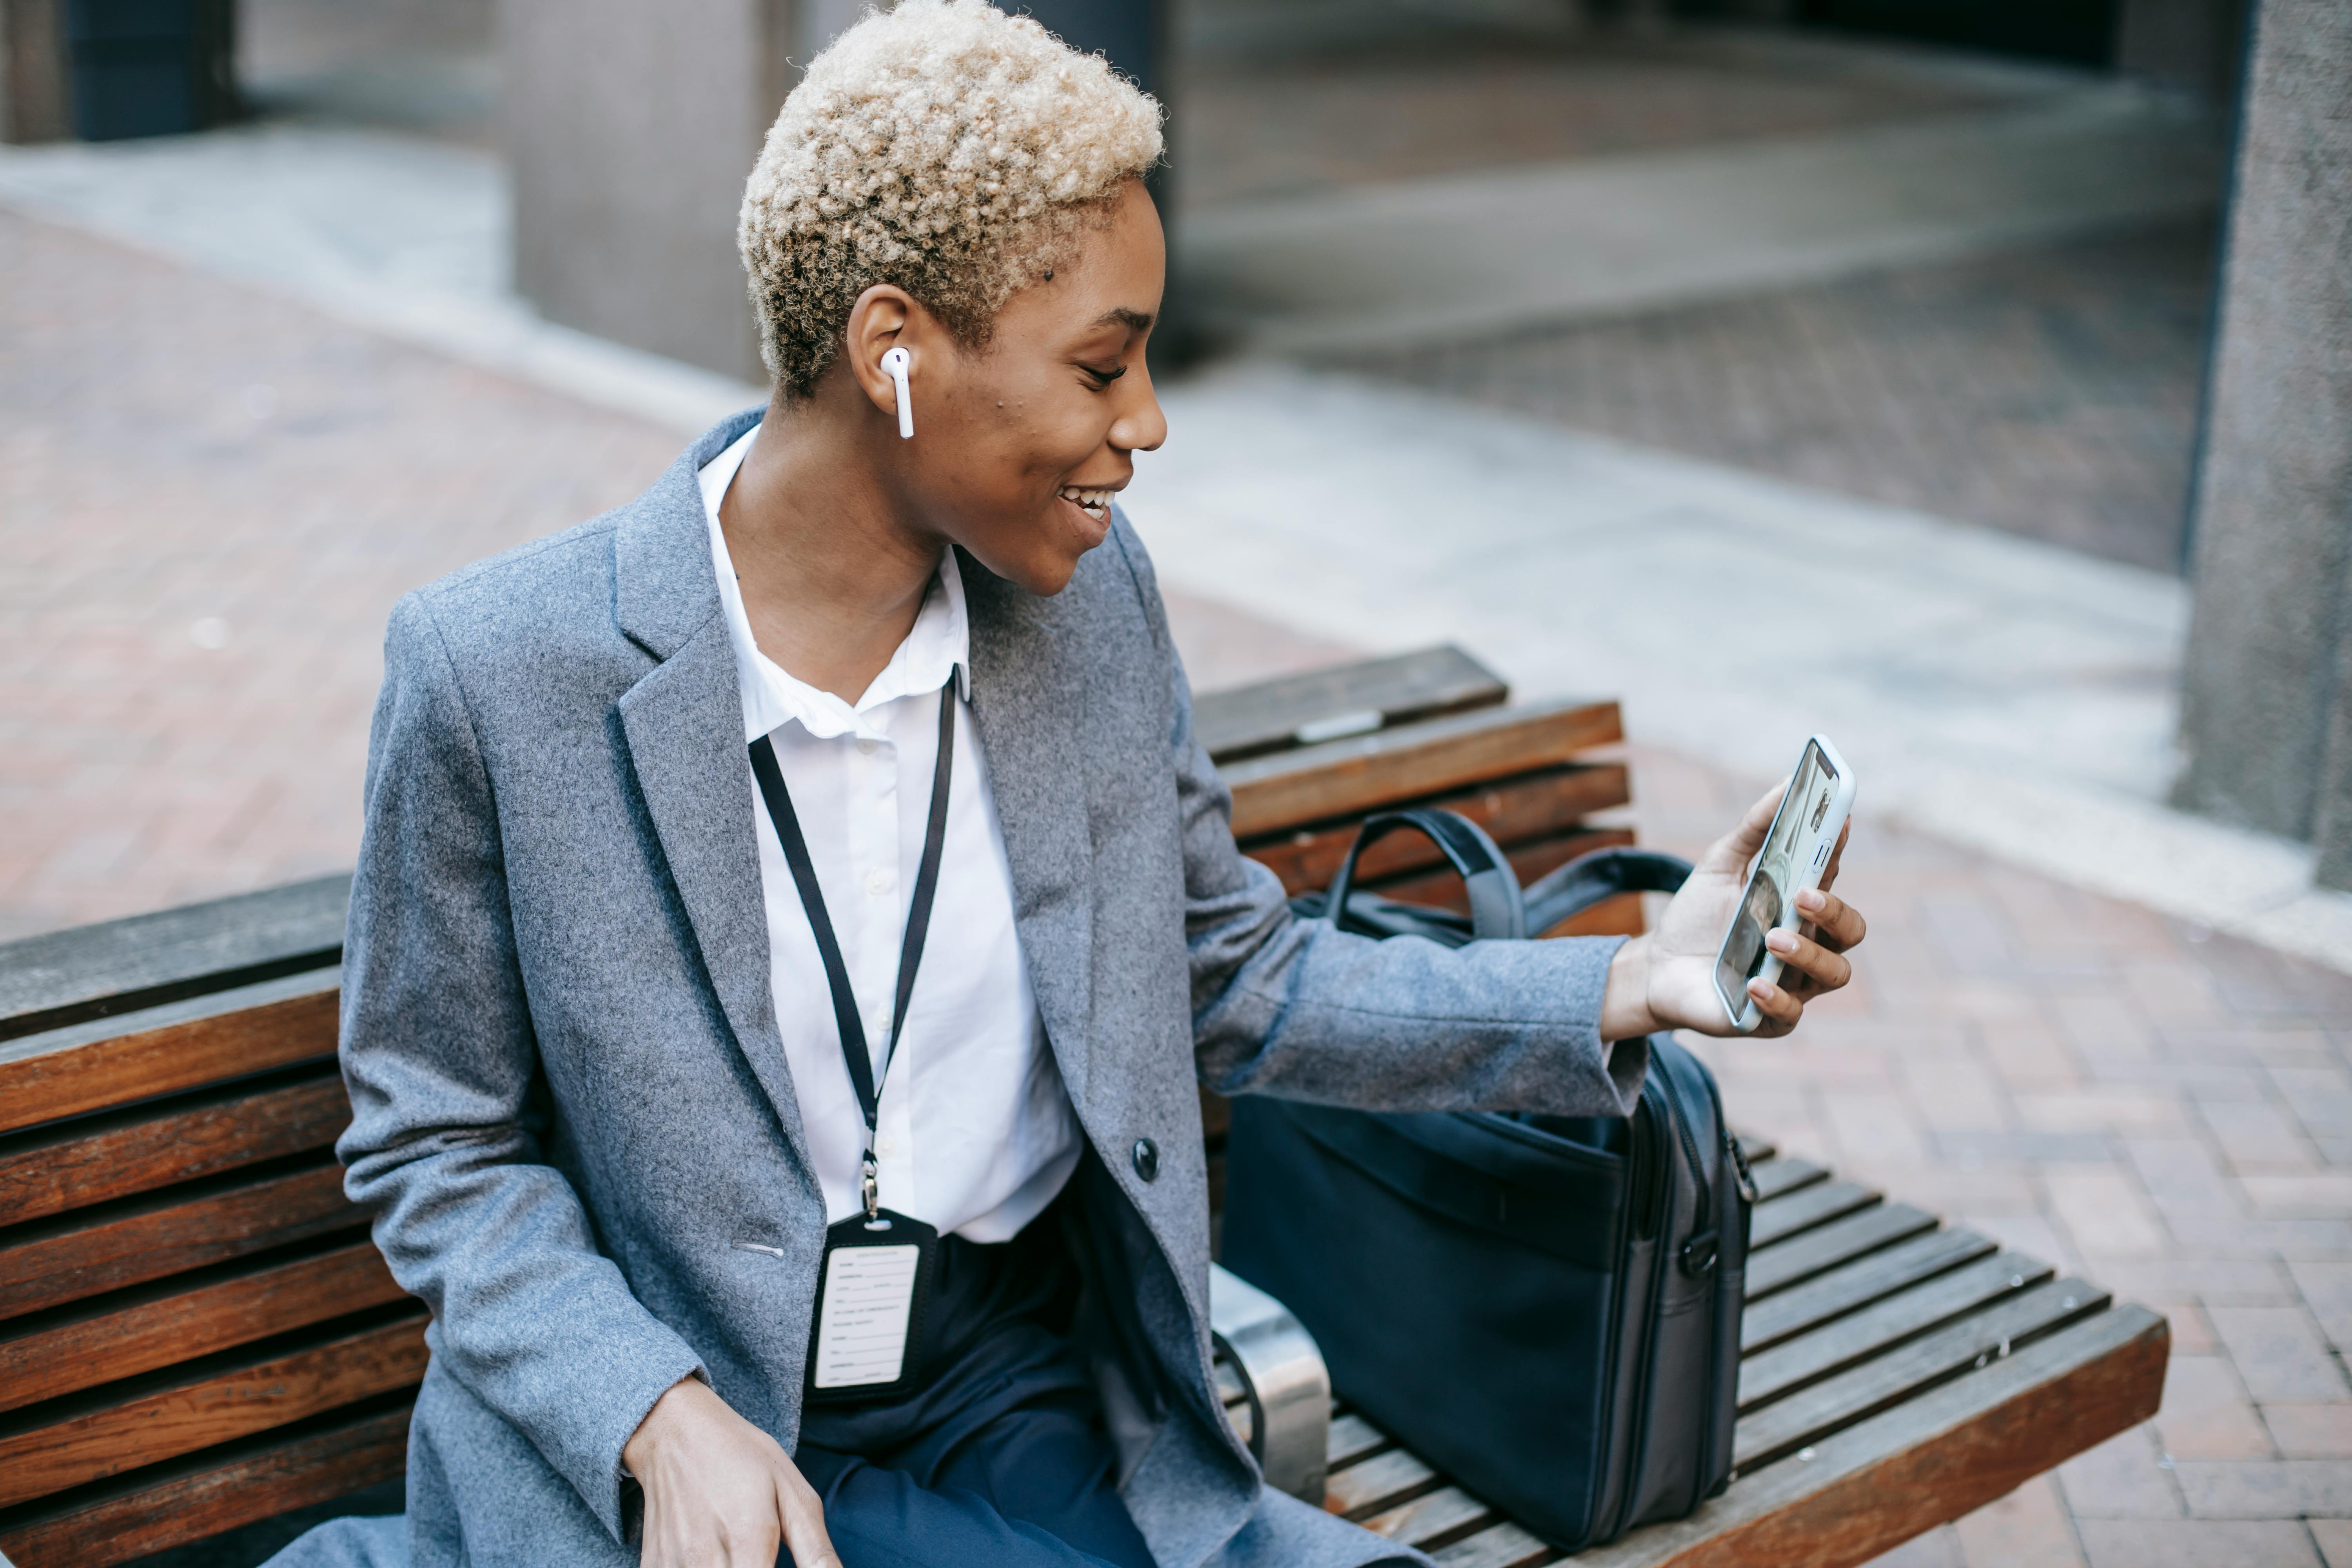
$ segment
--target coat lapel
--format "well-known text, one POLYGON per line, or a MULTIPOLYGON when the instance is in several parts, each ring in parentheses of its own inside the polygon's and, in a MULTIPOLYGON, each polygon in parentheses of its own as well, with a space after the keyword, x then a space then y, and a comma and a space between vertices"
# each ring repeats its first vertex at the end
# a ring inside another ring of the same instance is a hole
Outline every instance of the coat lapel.
POLYGON ((1087 1110, 1090 1041, 1092 855, 1084 758, 1078 737, 1082 677, 1040 602, 959 552, 970 623, 972 713, 982 746, 1013 877, 1017 931, 1055 1058, 1075 1106, 1087 1110))
POLYGON ((742 736, 742 710, 734 658, 719 603, 698 476, 700 466, 742 433, 758 415, 746 413, 708 434, 620 517, 615 532, 615 610, 622 630, 659 661, 617 704, 629 760, 718 1000, 740 1047, 773 1106, 787 1139, 804 1165, 808 1163, 797 1102, 774 1013, 765 910, 759 868, 751 783, 742 736))

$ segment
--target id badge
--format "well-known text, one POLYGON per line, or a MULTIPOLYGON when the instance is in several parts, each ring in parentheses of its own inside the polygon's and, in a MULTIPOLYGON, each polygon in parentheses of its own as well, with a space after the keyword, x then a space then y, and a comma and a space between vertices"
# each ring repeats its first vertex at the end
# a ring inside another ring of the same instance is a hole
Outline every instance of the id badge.
POLYGON ((884 1208, 870 1221, 862 1213, 829 1226, 821 1270, 804 1399, 820 1402, 885 1397, 911 1392, 919 1361, 928 1299, 932 1289, 937 1232, 931 1226, 884 1208))

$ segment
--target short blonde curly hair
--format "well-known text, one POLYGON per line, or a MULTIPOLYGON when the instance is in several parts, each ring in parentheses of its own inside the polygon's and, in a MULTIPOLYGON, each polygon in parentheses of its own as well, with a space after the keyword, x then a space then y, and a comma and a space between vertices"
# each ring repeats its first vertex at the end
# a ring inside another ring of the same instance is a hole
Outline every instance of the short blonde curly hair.
POLYGON ((1087 221, 1106 222, 1126 182, 1147 173, 1163 152, 1160 107, 1097 56, 1079 55, 1030 18, 1009 16, 982 0, 906 0, 895 11, 868 13, 811 63, 772 128, 746 188, 738 233, 768 369, 789 395, 807 396, 838 353, 855 300, 877 282, 903 287, 965 344, 985 345, 1002 304, 1024 283, 1055 266, 1087 221))

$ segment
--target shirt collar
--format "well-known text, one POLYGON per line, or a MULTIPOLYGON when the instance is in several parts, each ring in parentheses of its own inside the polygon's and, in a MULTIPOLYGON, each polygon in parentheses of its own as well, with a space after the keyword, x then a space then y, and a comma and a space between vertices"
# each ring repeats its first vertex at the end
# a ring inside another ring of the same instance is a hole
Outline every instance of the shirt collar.
POLYGON ((718 589, 737 667, 747 742, 797 721, 813 738, 888 739, 875 715, 877 710, 901 697, 936 690, 955 675, 960 699, 969 701, 969 627, 964 594, 953 549, 946 550, 912 628, 884 668, 855 704, 796 679, 761 651, 754 641, 719 519, 720 502, 759 430, 756 424, 698 470, 718 589))

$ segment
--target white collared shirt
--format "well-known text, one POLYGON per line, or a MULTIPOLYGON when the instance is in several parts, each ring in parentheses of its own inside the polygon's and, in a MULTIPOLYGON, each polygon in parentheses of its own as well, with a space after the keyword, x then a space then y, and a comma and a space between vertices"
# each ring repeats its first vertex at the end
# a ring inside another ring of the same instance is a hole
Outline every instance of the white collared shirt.
MULTIPOLYGON (((738 672, 746 741, 771 736, 851 982, 881 1088, 876 1146, 882 1205, 982 1243, 1008 1240, 1053 1200, 1079 1160, 1082 1134, 1050 1051, 1017 938, 1010 867, 965 688, 950 695, 957 708, 949 813, 933 913, 896 1058, 885 1066, 906 917, 924 841, 936 756, 939 695, 969 658, 964 596, 953 552, 947 552, 909 635, 855 705, 797 679, 758 650, 719 521, 719 503, 757 433, 757 426, 699 470, 712 556, 738 672)), ((823 963, 778 837, 754 786, 752 795, 776 1012, 805 1135, 832 1224, 857 1212, 865 1124, 846 1068, 823 963)))

